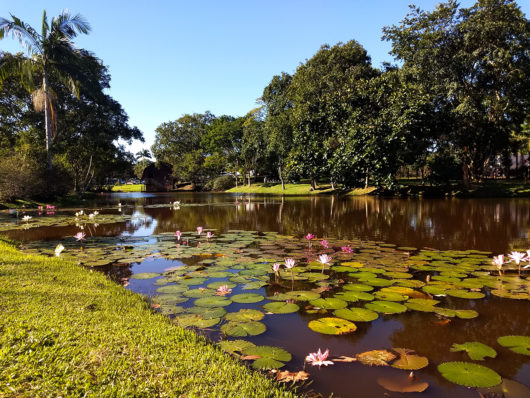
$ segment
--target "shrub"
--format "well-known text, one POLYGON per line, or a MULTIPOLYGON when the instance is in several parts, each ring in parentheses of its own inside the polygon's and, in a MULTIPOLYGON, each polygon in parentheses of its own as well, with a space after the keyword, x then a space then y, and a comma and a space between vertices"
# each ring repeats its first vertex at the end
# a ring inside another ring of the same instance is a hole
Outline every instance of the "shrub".
POLYGON ((235 180, 233 176, 231 175, 223 175, 211 180, 206 184, 206 188, 210 189, 214 191, 224 191, 234 187, 235 185, 235 180))
POLYGON ((70 179, 67 173, 62 169, 55 168, 53 171, 49 172, 44 164, 33 158, 17 154, 0 159, 0 199, 10 201, 16 199, 50 199, 68 192, 70 185, 70 179))

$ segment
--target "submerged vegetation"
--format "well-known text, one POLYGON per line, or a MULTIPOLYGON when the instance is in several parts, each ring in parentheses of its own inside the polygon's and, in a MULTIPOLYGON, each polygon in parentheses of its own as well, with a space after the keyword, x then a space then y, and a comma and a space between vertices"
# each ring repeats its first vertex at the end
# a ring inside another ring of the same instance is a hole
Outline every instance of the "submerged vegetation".
POLYGON ((100 273, 87 270, 63 259, 24 254, 7 242, 0 240, 0 292, 2 315, 0 322, 0 395, 5 396, 180 396, 210 396, 267 397, 294 396, 263 376, 253 372, 228 356, 196 334, 171 324, 168 319, 153 311, 141 296, 123 289, 100 273))

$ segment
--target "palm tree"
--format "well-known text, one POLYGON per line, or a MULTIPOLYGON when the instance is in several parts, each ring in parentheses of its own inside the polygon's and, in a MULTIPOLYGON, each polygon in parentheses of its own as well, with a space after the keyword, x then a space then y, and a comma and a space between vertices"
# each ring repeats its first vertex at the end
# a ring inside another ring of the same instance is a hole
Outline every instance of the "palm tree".
POLYGON ((35 110, 39 112, 44 111, 48 170, 52 168, 52 155, 51 144, 57 132, 56 110, 55 106, 56 96, 50 84, 50 79, 60 82, 73 94, 79 97, 79 92, 83 54, 81 50, 75 48, 72 40, 80 33, 87 34, 90 30, 90 26, 81 15, 71 15, 66 9, 58 16, 51 19, 51 28, 47 20, 46 11, 44 11, 42 21, 42 31, 40 35, 29 25, 12 15, 10 20, 0 17, 0 40, 11 33, 13 38, 17 38, 26 49, 27 57, 3 57, 0 61, 0 83, 10 75, 16 74, 20 75, 22 83, 31 94, 35 110), (41 82, 40 87, 36 87, 35 81, 41 82))
POLYGON ((142 149, 142 150, 136 153, 136 159, 138 160, 151 159, 151 154, 149 150, 147 149, 142 149))

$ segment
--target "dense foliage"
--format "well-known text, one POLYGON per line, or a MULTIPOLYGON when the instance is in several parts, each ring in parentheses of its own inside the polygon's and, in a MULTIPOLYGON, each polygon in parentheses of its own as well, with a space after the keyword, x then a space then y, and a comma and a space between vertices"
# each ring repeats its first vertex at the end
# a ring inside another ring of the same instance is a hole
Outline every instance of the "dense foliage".
POLYGON ((177 121, 163 124, 158 128, 154 154, 157 159, 172 163, 177 178, 200 183, 223 174, 239 175, 250 182, 251 176, 261 176, 268 180, 291 181, 309 179, 314 189, 320 180, 348 188, 369 185, 389 187, 393 185, 398 169, 428 170, 430 182, 444 182, 460 178, 466 184, 490 174, 494 168, 505 167, 504 174, 509 174, 510 155, 530 152, 528 125, 530 94, 530 23, 513 0, 479 0, 470 8, 461 8, 455 0, 449 0, 428 13, 414 6, 400 24, 384 28, 384 39, 392 42, 392 54, 401 66, 384 65, 379 69, 374 67, 365 49, 354 40, 332 46, 323 45, 316 54, 298 67, 293 75, 284 72, 274 77, 264 90, 259 102, 260 107, 251 111, 243 118, 211 115, 185 115, 177 121))
POLYGON ((87 33, 90 26, 80 17, 63 12, 60 16, 53 18, 49 27, 45 13, 43 17, 42 35, 37 34, 31 27, 15 17, 10 20, 0 19, 0 38, 11 33, 29 46, 28 55, 0 52, 0 196, 6 199, 18 196, 27 197, 49 197, 72 190, 83 191, 95 183, 103 183, 107 177, 120 176, 131 170, 135 159, 119 142, 130 142, 134 139, 143 140, 142 133, 128 124, 128 117, 118 102, 103 91, 110 87, 110 76, 103 62, 87 51, 75 48, 71 40, 78 32, 87 33), (16 162, 24 172, 17 176, 18 169, 11 167, 16 162), (61 189, 56 189, 57 181, 61 182, 61 189), (29 178, 19 178, 23 174, 29 178))

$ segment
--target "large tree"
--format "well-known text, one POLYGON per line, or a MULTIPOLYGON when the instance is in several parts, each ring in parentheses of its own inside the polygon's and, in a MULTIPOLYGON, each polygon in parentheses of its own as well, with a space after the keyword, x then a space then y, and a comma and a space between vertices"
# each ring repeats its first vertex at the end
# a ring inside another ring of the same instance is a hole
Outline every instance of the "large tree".
POLYGON ((392 54, 403 63, 402 70, 430 96, 433 107, 445 122, 445 126, 439 130, 438 141, 455 148, 462 164, 463 183, 467 186, 474 179, 479 178, 488 159, 507 148, 511 132, 520 130, 523 121, 528 113, 530 98, 530 24, 514 0, 479 0, 470 8, 460 8, 456 0, 451 0, 441 4, 432 13, 413 7, 400 25, 384 28, 384 38, 392 42, 392 54))
POLYGON ((332 47, 325 45, 309 60, 297 68, 289 87, 289 95, 292 102, 291 121, 293 128, 293 145, 290 154, 290 167, 300 175, 309 177, 314 189, 317 179, 330 174, 330 160, 337 145, 336 133, 349 116, 351 105, 348 100, 351 80, 370 78, 377 73, 371 66, 371 61, 365 49, 354 40, 345 43, 339 43, 332 47))
POLYGON ((83 59, 83 52, 75 48, 72 40, 80 33, 86 34, 91 30, 88 23, 81 15, 73 15, 64 10, 59 16, 52 18, 50 26, 44 10, 42 21, 41 35, 35 29, 15 16, 11 15, 11 19, 0 18, 0 40, 10 34, 25 46, 28 57, 10 58, 3 57, 0 66, 0 81, 5 80, 11 73, 20 75, 22 83, 32 94, 35 109, 44 112, 48 169, 52 169, 52 141, 56 133, 57 120, 55 102, 57 98, 51 85, 51 80, 61 82, 72 94, 79 95, 80 82, 83 77, 82 69, 83 59), (35 85, 36 81, 35 76, 40 76, 40 88, 35 85))

